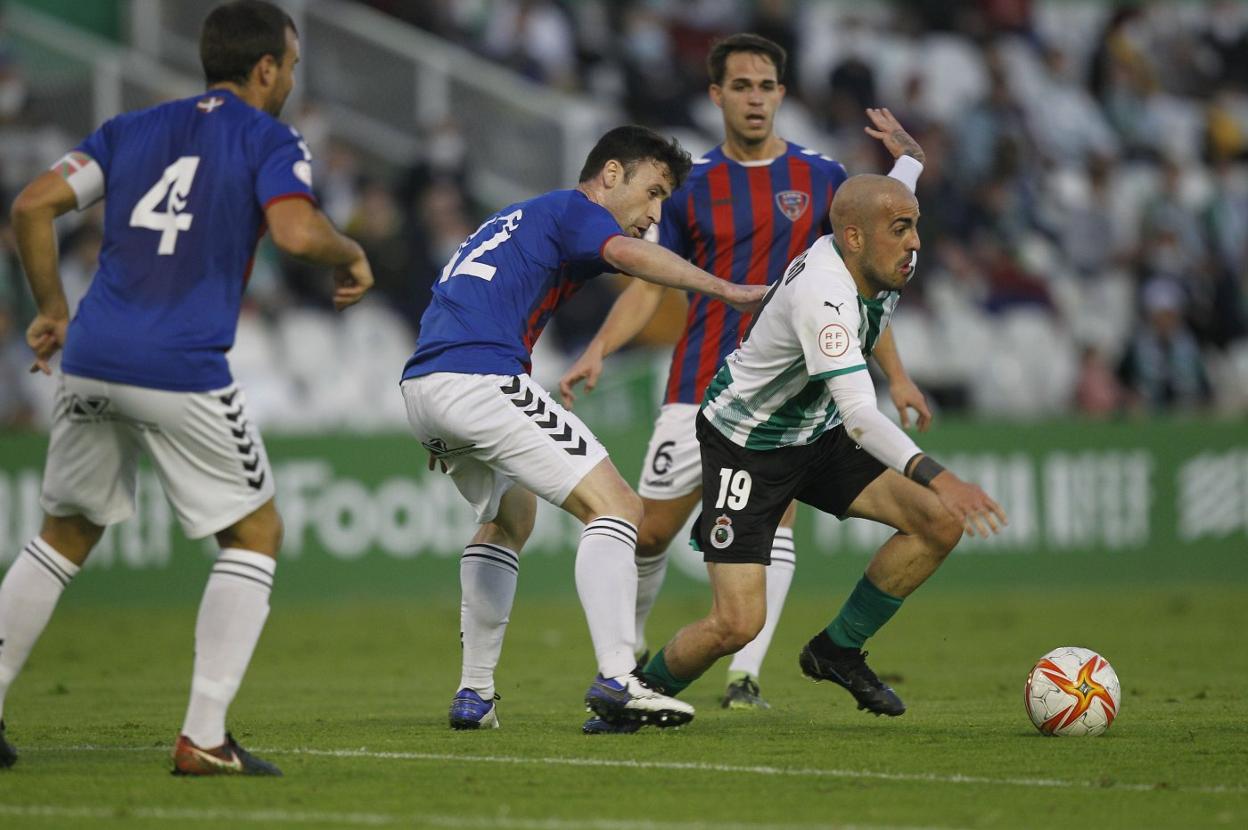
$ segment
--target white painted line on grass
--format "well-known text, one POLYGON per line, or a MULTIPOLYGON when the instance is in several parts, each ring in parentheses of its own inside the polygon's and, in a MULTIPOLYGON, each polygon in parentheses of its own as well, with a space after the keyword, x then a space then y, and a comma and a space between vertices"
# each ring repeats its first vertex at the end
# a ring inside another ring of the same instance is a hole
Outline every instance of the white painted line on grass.
MULTIPOLYGON (((1082 789, 1145 792, 1163 791, 1206 794, 1247 794, 1248 787, 1237 785, 1217 785, 1189 786, 1166 783, 1150 784, 1111 781, 1004 777, 1000 778, 959 774, 889 772, 869 770, 734 765, 702 762, 659 761, 629 759, 482 755, 343 749, 291 748, 261 747, 252 749, 258 754, 294 755, 340 758, 362 758, 384 760, 453 762, 545 766, 558 766, 696 772, 789 777, 863 780, 1054 789, 1082 789)), ((29 752, 168 752, 163 747, 115 747, 96 745, 74 745, 61 747, 36 747, 22 750, 29 752)))
POLYGON ((0 805, 0 816, 34 819, 38 818, 107 821, 116 820, 189 821, 274 824, 317 824, 373 827, 395 825, 444 828, 448 830, 944 830, 948 829, 852 824, 848 825, 656 821, 628 819, 529 819, 504 816, 486 816, 472 817, 443 815, 300 811, 203 808, 121 807, 75 807, 52 805, 0 805))
POLYGON ((1008 786, 1036 788, 1124 790, 1142 792, 1170 790, 1194 793, 1247 793, 1248 788, 1233 786, 1211 786, 1187 787, 1106 781, 1089 781, 1031 778, 1000 778, 955 774, 885 772, 866 770, 731 765, 701 762, 650 761, 626 759, 465 755, 445 753, 383 752, 366 750, 279 749, 271 748, 257 752, 346 758, 355 757, 393 760, 450 761, 481 763, 646 769, 776 776, 881 780, 885 781, 1008 786))

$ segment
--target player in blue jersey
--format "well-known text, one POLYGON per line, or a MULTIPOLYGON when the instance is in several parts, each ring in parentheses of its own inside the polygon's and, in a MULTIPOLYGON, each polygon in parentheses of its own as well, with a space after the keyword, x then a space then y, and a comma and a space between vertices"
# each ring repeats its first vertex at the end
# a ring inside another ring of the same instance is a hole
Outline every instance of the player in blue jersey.
MULTIPOLYGON (((266 620, 283 525, 273 503, 274 483, 267 456, 227 362, 256 243, 268 226, 278 247, 295 256, 338 268, 333 301, 338 310, 357 302, 374 282, 365 254, 356 243, 338 232, 314 204, 308 148, 296 132, 276 119, 292 87, 300 50, 294 24, 282 10, 261 0, 243 0, 214 8, 204 23, 200 49, 208 90, 203 94, 111 119, 20 193, 12 209, 19 251, 39 312, 26 333, 39 370, 50 373, 49 358, 64 349, 42 491, 43 525, 0 582, 0 705, 60 598, 106 527, 133 514, 138 456, 149 456, 188 538, 215 537, 221 548, 199 606, 189 707, 173 752, 175 774, 280 775, 278 768, 242 750, 225 729, 225 718, 266 620), (73 209, 81 210, 104 198, 105 228, 98 272, 71 322, 58 271, 54 218, 73 209)), ((17 760, 0 723, 0 767, 17 760)))
MULTIPOLYGON (((772 284, 780 278, 791 259, 832 230, 828 213, 834 193, 847 176, 842 164, 777 136, 773 120, 784 95, 785 50, 773 42, 754 34, 737 34, 715 43, 708 57, 709 95, 723 113, 725 140, 696 162, 688 181, 675 193, 657 229, 659 243, 723 279, 744 284, 772 284)), ((690 297, 685 328, 674 350, 663 404, 645 456, 639 489, 645 513, 639 532, 637 565, 640 579, 635 620, 639 658, 645 658, 645 625, 665 577, 668 549, 701 497, 701 464, 693 420, 713 375, 741 338, 751 318, 703 297, 690 297)), ((722 705, 736 709, 768 708, 758 689, 761 667, 778 622, 795 570, 794 509, 788 509, 779 525, 767 570, 767 620, 758 637, 732 657, 722 705)), ((596 385, 605 357, 632 340, 656 313, 664 293, 662 287, 635 282, 622 293, 597 335, 561 380, 562 400, 571 408, 574 386, 583 379, 589 391, 596 385)), ((868 134, 881 140, 897 161, 891 174, 913 188, 922 169, 923 151, 886 110, 870 110, 868 134)), ((906 375, 889 329, 875 349, 875 358, 889 379, 890 392, 905 424, 911 407, 919 413, 919 429, 926 429, 930 416, 922 394, 906 375)), ((588 732, 604 731, 604 724, 590 720, 585 725, 588 732)))
POLYGON ((529 377, 531 349, 549 318, 586 280, 604 272, 620 271, 658 284, 709 294, 745 312, 753 309, 766 289, 723 282, 659 246, 639 239, 661 217, 661 204, 686 176, 691 160, 679 146, 642 127, 618 127, 602 137, 587 158, 577 188, 553 192, 504 208, 481 225, 452 256, 434 285, 432 302, 422 318, 418 345, 403 371, 402 390, 413 432, 430 452, 430 467, 438 460, 475 511, 480 527, 461 557, 463 667, 461 681, 450 710, 450 725, 456 729, 497 728, 494 675, 515 591, 521 549, 533 527, 537 495, 585 522, 576 557, 575 581, 588 623, 599 672, 586 694, 585 704, 607 721, 676 726, 693 718, 693 707, 653 691, 634 675, 632 612, 636 590, 635 544, 642 503, 615 469, 594 434, 529 377))

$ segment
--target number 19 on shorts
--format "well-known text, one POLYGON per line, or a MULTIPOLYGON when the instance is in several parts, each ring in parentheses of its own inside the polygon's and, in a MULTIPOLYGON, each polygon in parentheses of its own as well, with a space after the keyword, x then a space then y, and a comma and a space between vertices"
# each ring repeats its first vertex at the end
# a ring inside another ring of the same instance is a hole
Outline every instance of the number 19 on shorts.
POLYGON ((739 511, 744 508, 748 501, 752 485, 751 475, 745 470, 733 470, 729 468, 720 468, 720 485, 715 506, 718 509, 726 507, 731 510, 739 511))

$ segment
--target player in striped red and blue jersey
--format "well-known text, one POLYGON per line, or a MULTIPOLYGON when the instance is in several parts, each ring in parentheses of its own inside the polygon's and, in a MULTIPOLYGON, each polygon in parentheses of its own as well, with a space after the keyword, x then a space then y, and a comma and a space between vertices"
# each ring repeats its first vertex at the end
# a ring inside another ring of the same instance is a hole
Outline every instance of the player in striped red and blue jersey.
MULTIPOLYGON (((841 163, 777 136, 773 117, 783 97, 784 50, 775 43, 753 34, 738 34, 716 43, 709 56, 710 96, 724 114, 725 141, 696 162, 688 180, 665 205, 656 240, 720 278, 742 284, 770 284, 779 279, 791 259, 831 230, 829 210, 835 191, 848 175, 841 163)), ((732 352, 752 320, 721 303, 690 295, 684 330, 675 347, 662 407, 648 449, 638 490, 646 509, 638 540, 637 645, 644 652, 644 627, 665 575, 668 547, 699 502, 701 486, 700 455, 693 422, 709 382, 726 356, 732 352)), ((776 536, 767 577, 768 621, 757 638, 733 657, 723 704, 733 708, 766 708, 758 689, 759 672, 785 600, 795 564, 792 528, 795 512, 791 505, 776 536)), ((596 337, 560 382, 565 405, 573 405, 575 384, 585 379, 587 391, 595 385, 605 357, 631 340, 653 318, 664 292, 635 283, 623 292, 596 337)), ((891 174, 913 188, 922 169, 923 151, 887 110, 870 110, 868 134, 882 141, 897 161, 891 174)), ((923 396, 905 374, 890 331, 886 330, 873 355, 890 380, 890 391, 906 425, 909 407, 919 412, 919 429, 925 429, 930 418, 923 396)))

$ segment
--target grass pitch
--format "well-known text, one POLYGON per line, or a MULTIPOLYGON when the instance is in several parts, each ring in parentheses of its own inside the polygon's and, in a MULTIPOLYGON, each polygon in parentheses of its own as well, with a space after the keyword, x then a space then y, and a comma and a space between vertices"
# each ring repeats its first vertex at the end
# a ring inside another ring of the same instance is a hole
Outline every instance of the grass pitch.
MULTIPOLYGON (((825 623, 840 601, 794 592, 764 670, 762 689, 775 708, 753 714, 718 709, 724 663, 685 693, 699 714, 688 728, 623 736, 583 736, 581 698, 594 670, 580 607, 571 598, 525 597, 523 578, 499 677, 501 730, 458 734, 447 728, 446 710, 458 679, 457 598, 314 605, 283 603, 279 584, 273 614, 231 718, 239 742, 283 767, 283 779, 185 780, 169 776, 167 755, 181 721, 189 680, 194 607, 116 609, 67 599, 5 705, 10 737, 23 755, 16 768, 0 773, 0 827, 31 827, 286 826, 658 830, 848 827, 1153 827, 1244 826, 1248 821, 1248 653, 1242 641, 1247 593, 1240 585, 1068 590, 1050 596, 1031 591, 924 589, 871 644, 871 665, 893 682, 910 711, 894 720, 859 713, 843 689, 802 679, 795 663, 799 646, 825 623), (1123 683, 1122 714, 1105 737, 1047 740, 1034 731, 1022 707, 1022 679, 1036 658, 1060 644, 1092 647, 1110 659, 1123 683)), ((689 592, 661 599, 650 629, 656 642, 706 609, 707 597, 689 592)))

